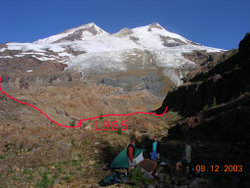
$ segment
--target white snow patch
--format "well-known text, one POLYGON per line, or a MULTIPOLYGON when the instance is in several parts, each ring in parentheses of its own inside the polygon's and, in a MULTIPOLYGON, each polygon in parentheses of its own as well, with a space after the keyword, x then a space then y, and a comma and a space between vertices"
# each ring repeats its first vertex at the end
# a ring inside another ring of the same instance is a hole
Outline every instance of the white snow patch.
POLYGON ((33 72, 33 70, 28 70, 25 72, 29 73, 33 72))
POLYGON ((41 61, 52 61, 56 60, 56 58, 50 57, 38 57, 34 55, 31 56, 41 61))
POLYGON ((1 48, 0 51, 1 52, 5 51, 7 48, 1 48))
POLYGON ((22 57, 26 55, 18 54, 13 56, 18 57, 22 57))
POLYGON ((11 56, 0 56, 0 58, 14 58, 11 56))
POLYGON ((63 52, 65 49, 59 44, 51 44, 49 50, 50 50, 54 52, 63 52))
POLYGON ((8 50, 16 50, 25 51, 29 51, 44 52, 44 47, 43 45, 39 45, 31 43, 7 43, 7 46, 8 50))
POLYGON ((64 52, 61 53, 59 53, 57 54, 62 57, 69 56, 67 57, 71 57, 73 56, 68 53, 64 52))
POLYGON ((185 43, 187 43, 187 40, 183 37, 179 35, 168 31, 163 28, 161 29, 155 28, 151 28, 151 31, 149 31, 150 26, 142 26, 144 27, 139 27, 132 29, 133 33, 133 36, 136 36, 140 40, 136 42, 140 43, 143 47, 147 48, 156 49, 161 49, 165 47, 162 45, 162 41, 160 37, 160 35, 173 38, 176 38, 184 42, 185 43))
POLYGON ((101 52, 99 53, 91 53, 80 55, 74 58, 72 58, 70 62, 68 67, 69 69, 73 69, 79 71, 83 73, 86 72, 98 72, 115 71, 124 71, 126 70, 126 66, 121 60, 121 52, 101 52))
POLYGON ((45 54, 41 52, 22 52, 22 54, 27 55, 38 55, 45 56, 45 54))

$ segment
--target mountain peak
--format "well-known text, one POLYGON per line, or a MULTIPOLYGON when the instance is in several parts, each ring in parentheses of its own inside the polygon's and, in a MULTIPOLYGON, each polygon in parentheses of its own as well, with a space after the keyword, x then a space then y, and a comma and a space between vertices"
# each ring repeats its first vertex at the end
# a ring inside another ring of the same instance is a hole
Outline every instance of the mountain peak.
POLYGON ((95 35, 103 33, 107 33, 93 22, 90 22, 90 23, 79 26, 78 27, 69 29, 61 33, 76 33, 80 34, 84 32, 88 32, 93 35, 95 35))
POLYGON ((33 43, 54 43, 67 42, 79 40, 83 40, 87 38, 101 34, 108 34, 107 32, 102 29, 93 22, 89 22, 91 23, 86 24, 73 28, 67 30, 60 33, 47 38, 36 41, 33 43))
POLYGON ((148 28, 152 28, 163 29, 163 28, 159 23, 155 22, 154 22, 148 26, 150 27, 148 28))
POLYGON ((128 36, 129 35, 133 33, 134 32, 130 29, 126 27, 122 29, 116 33, 113 34, 113 36, 122 37, 128 36))
POLYGON ((100 29, 102 29, 93 22, 90 22, 90 23, 79 26, 75 28, 71 28, 74 29, 78 29, 87 28, 94 27, 100 29))

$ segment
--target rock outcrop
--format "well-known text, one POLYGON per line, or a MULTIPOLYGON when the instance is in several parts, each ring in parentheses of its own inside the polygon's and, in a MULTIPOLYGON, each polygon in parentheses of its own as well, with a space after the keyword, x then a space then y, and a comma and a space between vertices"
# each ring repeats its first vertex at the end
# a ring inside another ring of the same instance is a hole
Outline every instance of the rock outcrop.
POLYGON ((228 59, 218 64, 207 72, 202 72, 198 74, 178 88, 168 94, 165 99, 163 103, 161 108, 156 111, 160 113, 165 109, 167 105, 169 110, 171 109, 178 112, 182 115, 187 116, 191 116, 199 112, 208 106, 216 105, 229 102, 230 100, 238 98, 242 94, 250 90, 250 55, 248 47, 247 47, 250 42, 248 35, 241 41, 239 51, 228 59))
MULTIPOLYGON (((163 155, 168 156, 170 160, 174 160, 179 159, 184 148, 180 149, 184 142, 189 141, 192 148, 192 162, 196 175, 200 173, 203 180, 212 183, 209 187, 248 187, 250 178, 249 167, 249 159, 250 152, 249 148, 250 142, 250 88, 250 51, 249 47, 250 43, 249 33, 240 43, 238 52, 224 61, 215 65, 213 68, 207 71, 202 71, 195 75, 186 83, 167 95, 161 107, 157 111, 159 114, 167 105, 169 110, 177 111, 182 116, 181 120, 177 121, 175 126, 168 131, 168 136, 162 139, 164 150, 163 155), (235 173, 223 170, 223 167, 231 165, 237 167, 237 165, 244 167, 244 171, 235 173), (220 168, 219 173, 209 172, 208 168, 216 163, 220 168), (202 165, 207 169, 204 173, 197 172, 196 165, 202 165)), ((191 180, 189 187, 193 187, 194 183, 197 179, 195 178, 191 180)), ((195 185, 200 187, 202 185, 195 185)))

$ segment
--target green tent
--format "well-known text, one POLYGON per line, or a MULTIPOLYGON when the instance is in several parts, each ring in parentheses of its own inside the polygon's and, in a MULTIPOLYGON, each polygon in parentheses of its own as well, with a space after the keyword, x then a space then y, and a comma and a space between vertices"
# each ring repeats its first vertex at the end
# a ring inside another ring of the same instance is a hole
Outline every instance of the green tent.
MULTIPOLYGON (((122 150, 116 157, 112 162, 110 166, 110 168, 128 168, 129 166, 127 156, 127 148, 126 148, 122 150)), ((135 148, 135 155, 134 159, 136 164, 137 164, 141 161, 144 160, 143 154, 144 150, 144 149, 135 148)))

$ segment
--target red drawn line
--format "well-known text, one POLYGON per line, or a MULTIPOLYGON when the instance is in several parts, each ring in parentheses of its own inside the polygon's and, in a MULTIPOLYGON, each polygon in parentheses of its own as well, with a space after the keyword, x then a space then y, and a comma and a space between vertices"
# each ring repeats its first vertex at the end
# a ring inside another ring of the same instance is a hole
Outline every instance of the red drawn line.
POLYGON ((62 126, 60 127, 73 128, 77 128, 82 126, 82 121, 86 121, 95 119, 103 117, 112 116, 131 116, 137 114, 151 114, 157 116, 162 116, 166 113, 167 109, 167 106, 165 110, 162 114, 157 114, 153 112, 140 112, 140 111, 128 114, 112 114, 100 115, 95 117, 83 119, 80 119, 77 126, 74 126, 64 125, 57 122, 52 119, 46 114, 41 110, 35 106, 31 104, 24 102, 18 100, 8 94, 2 90, 1 85, 2 74, 0 77, 0 90, 3 94, 17 102, 27 105, 33 108, 38 111, 46 117, 52 122, 57 125, 62 126))

